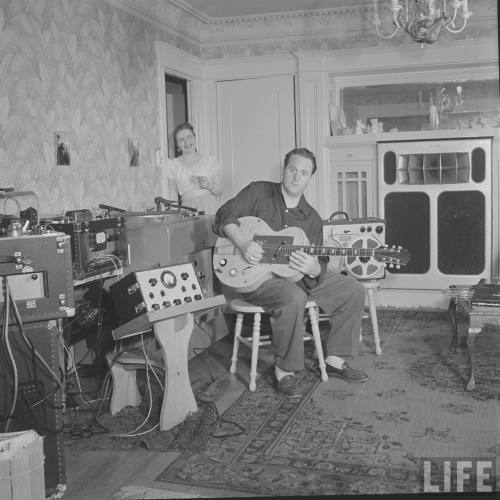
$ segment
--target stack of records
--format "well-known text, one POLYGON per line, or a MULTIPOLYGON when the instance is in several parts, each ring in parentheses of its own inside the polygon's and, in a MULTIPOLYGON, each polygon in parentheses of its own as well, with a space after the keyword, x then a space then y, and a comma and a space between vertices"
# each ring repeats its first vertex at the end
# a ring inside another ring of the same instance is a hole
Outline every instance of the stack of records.
POLYGON ((471 299, 471 307, 496 307, 500 308, 500 284, 496 283, 479 283, 476 287, 471 299))

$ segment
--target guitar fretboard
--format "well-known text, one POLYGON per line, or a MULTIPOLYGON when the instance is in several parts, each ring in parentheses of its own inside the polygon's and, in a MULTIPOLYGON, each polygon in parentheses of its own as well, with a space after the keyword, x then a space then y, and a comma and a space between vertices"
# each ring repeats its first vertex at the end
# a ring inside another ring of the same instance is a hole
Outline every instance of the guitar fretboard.
POLYGON ((283 253, 287 256, 296 251, 301 251, 308 254, 313 255, 353 256, 370 257, 374 256, 377 249, 360 248, 350 247, 340 247, 312 246, 308 245, 304 246, 296 245, 288 245, 264 244, 263 247, 270 250, 276 255, 283 253))

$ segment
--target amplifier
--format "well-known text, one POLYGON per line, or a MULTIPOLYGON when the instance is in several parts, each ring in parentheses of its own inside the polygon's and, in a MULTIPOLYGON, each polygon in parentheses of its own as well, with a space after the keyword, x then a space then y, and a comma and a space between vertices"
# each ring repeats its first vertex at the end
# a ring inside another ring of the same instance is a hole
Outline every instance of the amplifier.
MULTIPOLYGON (((0 237, 0 275, 6 278, 23 322, 41 321, 75 315, 70 243, 70 237, 66 234, 54 232, 41 234, 34 234, 28 232, 16 237, 0 237)), ((4 301, 4 294, 0 294, 0 301, 4 301)))
POLYGON ((71 237, 71 250, 73 261, 73 278, 77 284, 98 279, 102 276, 117 274, 122 269, 125 258, 118 249, 118 242, 122 237, 123 221, 121 217, 84 220, 76 222, 46 222, 48 228, 67 234, 71 237))
MULTIPOLYGON (((385 220, 378 218, 358 218, 356 219, 330 219, 323 222, 323 241, 325 246, 345 247, 354 248, 377 248, 385 244, 385 220)), ((350 257, 330 257, 330 264, 334 269, 345 273, 358 279, 377 279, 385 277, 385 264, 372 257, 350 257)))
POLYGON ((203 300, 205 298, 192 263, 170 266, 133 272, 111 285, 110 290, 111 299, 118 319, 122 322, 126 322, 147 312, 170 308, 203 300))

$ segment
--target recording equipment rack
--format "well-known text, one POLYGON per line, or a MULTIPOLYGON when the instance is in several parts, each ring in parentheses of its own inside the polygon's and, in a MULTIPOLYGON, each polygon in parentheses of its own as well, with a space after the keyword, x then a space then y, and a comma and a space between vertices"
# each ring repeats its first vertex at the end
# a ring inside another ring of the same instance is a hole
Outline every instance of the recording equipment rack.
POLYGON ((70 236, 63 233, 42 231, 38 227, 36 231, 10 231, 13 235, 0 238, 0 275, 4 290, 1 295, 4 330, 0 352, 0 396, 1 432, 35 429, 43 438, 45 487, 45 497, 55 497, 62 492, 65 486, 64 444, 62 435, 64 388, 61 378, 61 354, 62 318, 75 315, 70 236))
POLYGON ((68 234, 71 239, 71 249, 73 261, 73 277, 75 286, 107 277, 122 275, 125 257, 118 248, 119 241, 123 236, 123 217, 109 217, 76 221, 72 221, 67 218, 43 221, 45 227, 68 234))
MULTIPOLYGON (((71 261, 70 238, 66 234, 54 232, 50 233, 35 234, 28 232, 16 237, 0 237, 0 275, 6 279, 18 308, 21 318, 23 322, 41 321, 64 317, 73 316, 75 312, 74 301, 74 288, 71 271, 72 265, 71 261)), ((0 301, 4 300, 3 294, 0 294, 0 301)))

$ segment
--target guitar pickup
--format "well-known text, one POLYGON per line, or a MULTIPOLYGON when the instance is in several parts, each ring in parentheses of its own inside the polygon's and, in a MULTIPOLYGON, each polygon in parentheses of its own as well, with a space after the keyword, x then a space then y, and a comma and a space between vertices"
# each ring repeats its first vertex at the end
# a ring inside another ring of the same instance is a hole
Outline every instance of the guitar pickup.
POLYGON ((289 264, 289 252, 286 247, 292 247, 294 238, 293 236, 276 235, 254 235, 253 240, 257 242, 263 248, 264 252, 263 256, 259 262, 259 264, 289 264))

